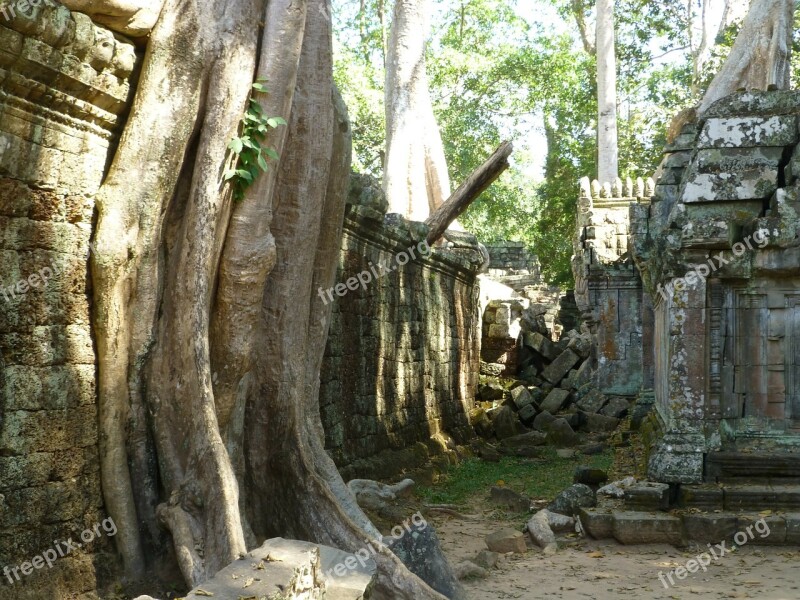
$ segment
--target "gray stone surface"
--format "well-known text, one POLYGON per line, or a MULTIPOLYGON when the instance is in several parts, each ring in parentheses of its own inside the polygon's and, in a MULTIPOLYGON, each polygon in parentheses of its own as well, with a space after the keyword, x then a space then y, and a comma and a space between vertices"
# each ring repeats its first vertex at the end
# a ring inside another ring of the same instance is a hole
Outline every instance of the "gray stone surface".
POLYGON ((581 508, 587 508, 596 506, 597 502, 595 495, 590 487, 584 484, 575 484, 559 493, 552 503, 546 508, 550 511, 567 516, 573 516, 578 514, 581 508))
POLYGON ((580 441, 580 436, 574 432, 567 421, 561 417, 546 426, 547 438, 547 443, 558 448, 570 448, 576 446, 580 441))
POLYGON ((556 388, 549 393, 541 405, 541 410, 554 414, 558 413, 564 406, 571 393, 567 390, 556 388))
POLYGON ((576 353, 569 349, 563 352, 547 367, 543 370, 542 375, 546 380, 553 384, 558 384, 575 365, 580 361, 580 357, 576 353))
POLYGON ((466 594, 457 579, 452 567, 448 562, 442 551, 438 538, 432 524, 411 525, 412 530, 398 539, 390 538, 384 538, 384 542, 403 562, 410 571, 418 576, 431 587, 451 600, 466 600, 466 594))
POLYGON ((485 539, 488 549, 501 554, 512 553, 525 553, 528 549, 522 532, 511 528, 503 528, 488 535, 485 539))
POLYGON ((623 544, 655 544, 666 543, 679 546, 683 541, 681 518, 662 513, 631 512, 614 512, 613 535, 616 540, 623 544))

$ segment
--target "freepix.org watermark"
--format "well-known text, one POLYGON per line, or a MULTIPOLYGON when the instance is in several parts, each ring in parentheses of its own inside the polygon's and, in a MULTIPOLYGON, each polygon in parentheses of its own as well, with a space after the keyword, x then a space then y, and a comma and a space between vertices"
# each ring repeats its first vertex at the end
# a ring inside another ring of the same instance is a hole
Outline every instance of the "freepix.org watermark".
POLYGON ((55 7, 60 5, 52 0, 13 0, 9 2, 0 3, 0 13, 5 21, 9 21, 15 18, 18 12, 24 14, 28 13, 32 9, 44 5, 55 7))
POLYGON ((45 567, 52 568, 56 561, 81 548, 84 544, 88 544, 101 537, 104 532, 109 538, 117 534, 117 526, 110 516, 100 523, 95 524, 93 528, 87 529, 80 533, 80 542, 74 542, 72 538, 65 540, 55 540, 52 547, 44 551, 30 560, 13 567, 4 566, 3 574, 11 585, 22 580, 20 574, 27 576, 35 571, 45 567))
POLYGON ((329 289, 318 288, 319 295, 325 305, 334 300, 334 293, 339 297, 343 297, 350 291, 356 291, 360 286, 365 290, 370 283, 378 280, 390 273, 397 270, 399 266, 403 266, 418 258, 417 251, 422 258, 430 255, 432 250, 427 241, 423 240, 415 246, 411 246, 405 251, 399 253, 394 257, 396 265, 379 263, 377 267, 369 261, 369 269, 363 271, 357 275, 349 278, 343 283, 339 283, 329 289))
MULTIPOLYGON (((727 552, 733 551, 735 547, 728 548, 726 541, 713 545, 707 543, 708 551, 700 554, 686 562, 685 566, 680 566, 666 573, 659 571, 658 576, 664 588, 668 589, 675 584, 673 576, 679 580, 684 580, 691 574, 697 573, 701 568, 704 573, 712 561, 717 562, 723 558, 727 552)), ((759 534, 761 539, 768 537, 771 532, 769 526, 763 517, 759 520, 742 531, 737 532, 733 538, 734 546, 743 546, 755 538, 754 530, 759 534)))
MULTIPOLYGON (((325 573, 327 577, 332 578, 334 574, 339 577, 343 577, 351 571, 355 570, 360 563, 361 568, 366 568, 368 562, 372 556, 376 555, 379 550, 388 548, 382 540, 375 539, 367 542, 367 545, 326 571, 325 573)), ((417 512, 400 525, 395 526, 391 531, 391 535, 395 540, 399 540, 413 531, 422 531, 427 528, 427 522, 421 512, 417 512)))
MULTIPOLYGON (((27 278, 21 279, 15 283, 7 286, 0 286, 0 294, 6 302, 17 299, 18 296, 23 297, 30 289, 46 288, 53 277, 57 277, 63 273, 63 268, 54 259, 49 266, 42 267, 37 273, 31 273, 27 278)), ((84 259, 88 260, 89 256, 94 252, 94 247, 92 243, 88 243, 88 251, 84 254, 84 259)))
MULTIPOLYGON (((727 259, 722 251, 713 256, 705 263, 695 266, 694 269, 681 278, 676 279, 665 286, 658 284, 657 290, 664 300, 670 299, 676 291, 681 291, 688 285, 693 285, 697 282, 706 280, 710 275, 731 262, 730 255, 727 259)), ((758 249, 764 248, 768 244, 769 230, 758 230, 740 242, 735 243, 732 248, 733 256, 738 259, 747 252, 754 250, 753 241, 758 249)))

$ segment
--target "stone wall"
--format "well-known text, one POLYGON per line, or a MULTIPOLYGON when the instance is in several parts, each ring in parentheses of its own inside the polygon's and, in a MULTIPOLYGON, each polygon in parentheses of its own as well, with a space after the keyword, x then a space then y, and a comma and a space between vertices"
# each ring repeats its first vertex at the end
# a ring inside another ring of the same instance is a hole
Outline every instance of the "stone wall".
POLYGON ((629 213, 632 205, 647 206, 653 193, 653 182, 641 180, 601 184, 584 179, 581 183, 581 193, 578 204, 577 226, 572 267, 576 282, 575 299, 585 324, 589 327, 593 340, 592 365, 594 383, 603 394, 631 397, 637 397, 643 388, 652 388, 652 355, 648 346, 643 344, 645 333, 643 326, 644 321, 652 321, 652 309, 648 298, 644 295, 641 279, 628 250, 628 240, 631 232, 629 213))
POLYGON ((519 291, 526 285, 536 285, 541 283, 541 270, 539 258, 521 242, 507 241, 485 244, 490 258, 488 275, 497 280, 519 291))
POLYGON ((389 477, 403 469, 424 463, 429 453, 447 447, 449 439, 462 443, 472 434, 467 415, 474 402, 478 380, 480 332, 476 274, 483 260, 476 241, 470 235, 448 232, 446 246, 434 248, 426 257, 423 241, 427 232, 426 226, 385 215, 386 202, 378 186, 368 178, 355 175, 345 216, 344 235, 337 276, 342 296, 332 292, 335 302, 321 377, 320 407, 326 435, 326 446, 345 476, 389 477), (370 272, 381 276, 362 286, 353 277, 370 272))
MULTIPOLYGON (((95 386, 96 361, 90 328, 91 285, 87 264, 94 208, 93 196, 100 184, 131 96, 129 82, 136 60, 133 45, 94 25, 89 18, 56 5, 37 7, 0 22, 0 538, 0 567, 16 568, 69 537, 78 542, 80 533, 105 519, 99 473, 95 386)), ((89 598, 97 584, 97 573, 113 565, 114 557, 102 553, 112 548, 105 532, 102 538, 56 561, 52 568, 34 569, 32 574, 0 578, 0 599, 89 598)))
POLYGON ((689 483, 716 479, 723 469, 738 476, 760 477, 764 464, 796 464, 800 445, 800 216, 800 157, 798 129, 800 92, 751 92, 736 94, 713 104, 700 122, 688 124, 667 150, 652 205, 634 209, 632 247, 645 284, 655 306, 654 326, 656 425, 660 433, 650 459, 650 476, 661 481, 689 483))

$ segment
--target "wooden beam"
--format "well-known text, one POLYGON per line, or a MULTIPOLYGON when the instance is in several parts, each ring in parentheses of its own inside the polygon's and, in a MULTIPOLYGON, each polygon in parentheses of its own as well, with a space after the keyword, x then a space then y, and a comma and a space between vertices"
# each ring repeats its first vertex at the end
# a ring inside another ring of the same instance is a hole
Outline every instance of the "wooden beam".
POLYGON ((508 160, 513 150, 512 142, 506 141, 501 144, 491 157, 472 173, 459 187, 425 222, 430 229, 427 239, 428 243, 432 244, 439 240, 452 222, 465 211, 468 206, 480 196, 509 166, 508 160))

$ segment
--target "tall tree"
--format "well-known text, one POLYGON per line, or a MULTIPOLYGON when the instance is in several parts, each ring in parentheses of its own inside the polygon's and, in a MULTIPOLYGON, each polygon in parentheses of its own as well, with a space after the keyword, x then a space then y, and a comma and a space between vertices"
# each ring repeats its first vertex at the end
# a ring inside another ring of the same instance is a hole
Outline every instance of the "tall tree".
MULTIPOLYGON (((312 290, 332 284, 349 169, 349 134, 346 111, 332 87, 330 11, 329 0, 166 0, 150 39, 130 118, 97 199, 98 218, 92 259, 94 327, 97 341, 102 483, 107 509, 119 526, 118 547, 128 574, 140 575, 160 557, 174 556, 187 585, 198 584, 267 536, 298 537, 355 551, 377 531, 356 503, 324 449, 318 402, 319 370, 330 314, 312 290), (241 121, 247 107, 250 118, 258 112, 284 117, 289 126, 270 139, 281 160, 236 202, 222 174, 240 158, 232 148, 258 148, 251 137, 243 144, 241 121), (248 97, 255 76, 270 78, 271 93, 254 108, 248 97)), ((442 599, 384 549, 377 554, 378 575, 373 598, 442 599)))
POLYGON ((386 193, 390 211, 399 213, 413 220, 424 220, 450 196, 450 181, 440 131, 434 113, 431 99, 425 58, 429 28, 430 0, 396 0, 389 37, 385 84, 386 146, 383 186, 386 193))
POLYGON ((753 0, 733 47, 722 68, 713 80, 698 109, 701 114, 716 101, 740 89, 756 89, 765 90, 771 87, 778 89, 786 89, 790 86, 792 36, 795 6, 794 0, 753 0))
POLYGON ((598 108, 598 160, 598 179, 602 182, 613 182, 619 175, 619 160, 617 114, 617 66, 615 44, 614 0, 597 0, 596 34, 597 80, 598 108))

